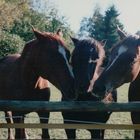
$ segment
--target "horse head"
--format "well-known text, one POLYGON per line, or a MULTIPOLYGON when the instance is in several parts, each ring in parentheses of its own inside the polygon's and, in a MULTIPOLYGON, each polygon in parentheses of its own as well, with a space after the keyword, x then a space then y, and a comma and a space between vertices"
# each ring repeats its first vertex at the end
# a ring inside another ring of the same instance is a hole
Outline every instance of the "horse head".
POLYGON ((70 52, 65 45, 65 43, 62 38, 63 37, 60 37, 58 33, 56 34, 54 34, 46 32, 41 32, 35 29, 33 29, 36 39, 27 43, 22 53, 21 59, 25 60, 23 61, 27 60, 28 65, 31 66, 28 68, 32 69, 33 73, 44 78, 45 79, 47 79, 59 89, 64 96, 63 97, 67 99, 75 99, 76 96, 75 91, 75 84, 74 77, 70 64, 69 65, 70 52))
POLYGON ((105 54, 102 44, 97 41, 96 40, 91 38, 87 39, 84 39, 80 40, 75 38, 71 38, 73 42, 75 47, 72 54, 72 60, 71 58, 73 68, 73 72, 75 77, 76 85, 76 89, 77 93, 87 93, 88 91, 88 89, 91 83, 90 82, 93 78, 93 76, 95 81, 98 77, 98 73, 100 72, 100 67, 103 61, 105 54))
POLYGON ((118 32, 122 40, 119 42, 113 47, 112 47, 109 58, 109 62, 107 66, 101 75, 97 80, 94 85, 93 90, 94 94, 95 94, 98 96, 104 97, 106 93, 106 95, 110 92, 112 92, 112 90, 117 88, 125 83, 131 82, 135 80, 139 73, 140 69, 140 39, 139 37, 135 35, 135 36, 130 35, 128 36, 123 32, 119 29, 118 28, 118 32))

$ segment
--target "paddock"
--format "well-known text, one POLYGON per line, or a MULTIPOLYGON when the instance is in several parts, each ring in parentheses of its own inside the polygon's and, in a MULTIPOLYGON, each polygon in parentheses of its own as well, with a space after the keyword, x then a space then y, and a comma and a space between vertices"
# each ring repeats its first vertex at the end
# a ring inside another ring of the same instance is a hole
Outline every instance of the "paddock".
MULTIPOLYGON (((127 103, 127 92, 126 88, 129 86, 127 84, 122 87, 118 89, 118 102, 122 102, 120 103, 107 104, 99 103, 87 102, 55 102, 61 100, 60 99, 60 95, 57 90, 53 87, 53 91, 55 91, 56 95, 52 95, 51 100, 52 101, 56 101, 54 102, 35 102, 31 104, 33 106, 28 106, 27 102, 22 104, 21 105, 19 101, 13 101, 9 102, 9 101, 6 102, 0 101, 1 110, 10 110, 8 109, 17 110, 31 110, 29 109, 36 111, 36 109, 39 109, 47 111, 51 111, 50 120, 49 119, 49 124, 39 124, 39 122, 35 113, 31 113, 26 117, 25 122, 27 124, 16 124, 13 126, 17 128, 20 127, 24 128, 24 127, 28 128, 29 137, 32 139, 36 138, 40 138, 40 133, 41 133, 40 129, 36 129, 39 128, 50 128, 50 134, 52 139, 64 139, 66 138, 64 130, 61 128, 78 128, 77 133, 77 138, 81 139, 86 138, 84 139, 89 139, 90 137, 87 131, 82 129, 88 128, 91 129, 96 127, 97 129, 100 128, 108 128, 105 133, 105 138, 112 139, 133 138, 133 129, 140 129, 140 125, 131 125, 130 113, 128 112, 131 110, 135 110, 139 111, 140 109, 139 103, 127 103), (57 111, 68 110, 66 111, 71 110, 71 109, 77 111, 81 109, 85 111, 85 112, 90 110, 91 111, 98 109, 101 111, 105 109, 106 110, 115 111, 111 116, 107 124, 108 125, 102 124, 99 125, 95 123, 97 122, 91 122, 94 124, 90 124, 90 122, 85 122, 85 124, 80 124, 72 125, 63 124, 63 120, 60 112, 55 112, 57 111), (122 94, 123 87, 125 89, 122 94), (30 129, 30 128, 34 128, 35 129, 30 129), (123 98, 121 97, 126 96, 123 98), (35 107, 38 106, 37 108, 35 107), (51 128, 56 128, 54 129, 51 128)), ((3 115, 1 115, 0 122, 1 123, 0 128, 2 128, 0 132, 0 139, 5 138, 6 133, 7 129, 4 129, 4 128, 13 127, 12 125, 6 125, 2 118, 3 115)))

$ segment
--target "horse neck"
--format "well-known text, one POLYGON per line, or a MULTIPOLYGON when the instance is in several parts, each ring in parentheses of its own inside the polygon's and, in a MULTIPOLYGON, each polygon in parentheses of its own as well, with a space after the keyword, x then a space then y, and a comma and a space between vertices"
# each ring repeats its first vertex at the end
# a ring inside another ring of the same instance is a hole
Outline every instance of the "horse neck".
POLYGON ((133 81, 136 82, 138 81, 140 84, 140 72, 139 72, 135 80, 133 81))
POLYGON ((39 76, 38 76, 32 67, 32 65, 28 59, 27 60, 25 59, 26 60, 21 60, 20 63, 20 72, 22 83, 24 86, 25 87, 29 89, 33 89, 39 76))

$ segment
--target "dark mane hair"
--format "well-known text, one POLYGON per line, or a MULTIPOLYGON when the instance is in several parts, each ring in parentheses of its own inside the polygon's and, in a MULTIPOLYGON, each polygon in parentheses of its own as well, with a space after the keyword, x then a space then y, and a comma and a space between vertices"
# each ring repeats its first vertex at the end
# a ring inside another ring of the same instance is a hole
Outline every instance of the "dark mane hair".
POLYGON ((94 47, 98 53, 99 58, 100 62, 98 62, 102 64, 102 63, 105 57, 105 52, 103 46, 104 45, 95 39, 93 38, 87 38, 89 39, 84 39, 80 40, 80 43, 83 45, 91 47, 94 47))
POLYGON ((101 43, 93 38, 88 38, 84 39, 80 39, 80 43, 85 45, 93 47, 93 44, 96 48, 96 46, 100 46, 101 44, 101 43))

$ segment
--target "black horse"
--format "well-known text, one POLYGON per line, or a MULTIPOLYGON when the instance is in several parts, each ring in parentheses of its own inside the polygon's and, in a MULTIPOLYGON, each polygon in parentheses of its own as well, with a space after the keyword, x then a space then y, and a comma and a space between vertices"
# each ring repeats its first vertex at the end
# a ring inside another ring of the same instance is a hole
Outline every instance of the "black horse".
MULTIPOLYGON (((99 101, 99 99, 92 95, 93 94, 87 91, 90 91, 91 86, 93 86, 95 81, 98 77, 100 74, 102 70, 101 66, 103 62, 105 55, 104 49, 102 44, 94 39, 89 39, 79 40, 75 38, 72 38, 73 41, 75 46, 75 49, 73 50, 71 62, 73 67, 73 72, 75 77, 76 85, 76 91, 78 94, 77 102, 78 101, 99 101)), ((110 116, 111 112, 64 112, 62 113, 65 120, 65 123, 78 123, 76 122, 72 121, 67 121, 67 119, 70 120, 74 120, 81 121, 82 124, 82 121, 106 123, 110 116)), ((104 130, 89 130, 91 133, 91 138, 94 138, 103 139, 104 135, 104 130)), ((76 130, 74 129, 66 129, 66 133, 68 138, 76 138, 76 130)), ((116 100, 116 91, 113 91, 111 95, 110 93, 111 98, 113 98, 115 102, 116 100)))
MULTIPOLYGON (((33 29, 36 39, 31 41, 26 44, 21 55, 16 55, 8 56, 1 60, 0 67, 0 99, 5 100, 27 100, 31 101, 36 100, 41 100, 48 101, 50 96, 49 90, 45 86, 41 88, 40 84, 46 84, 46 78, 57 87, 61 92, 65 100, 72 100, 76 98, 74 77, 71 68, 69 64, 70 51, 66 47, 64 42, 61 37, 57 34, 55 34, 44 32, 43 33, 34 29, 33 29)), ((19 129, 17 129, 15 135, 16 139, 19 138, 25 138, 25 133, 19 129)), ((30 112, 26 112, 18 111, 12 112, 14 116, 23 116, 23 119, 25 114, 30 112)), ((38 112, 39 116, 44 117, 48 117, 50 113, 38 112)), ((43 130, 42 138, 48 137, 48 131, 43 130)), ((14 118, 14 123, 20 123, 22 119, 14 118)), ((45 120, 41 120, 42 122, 45 120)))

